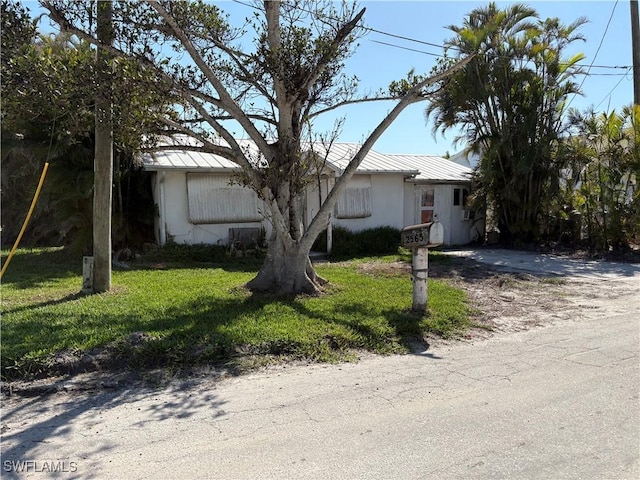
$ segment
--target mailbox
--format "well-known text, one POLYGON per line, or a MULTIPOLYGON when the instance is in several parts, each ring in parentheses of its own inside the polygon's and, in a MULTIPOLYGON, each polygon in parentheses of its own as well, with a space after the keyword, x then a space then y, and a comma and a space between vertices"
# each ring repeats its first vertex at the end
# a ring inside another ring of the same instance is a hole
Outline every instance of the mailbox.
POLYGON ((401 232, 401 246, 410 249, 426 247, 435 247, 443 244, 444 238, 444 228, 440 222, 433 222, 405 227, 401 232))

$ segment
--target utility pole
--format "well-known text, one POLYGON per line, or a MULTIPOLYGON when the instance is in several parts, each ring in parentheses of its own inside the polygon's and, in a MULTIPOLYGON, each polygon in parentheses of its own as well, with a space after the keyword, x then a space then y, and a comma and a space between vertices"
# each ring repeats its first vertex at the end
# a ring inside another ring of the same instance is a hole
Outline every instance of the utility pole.
POLYGON ((634 96, 634 105, 640 105, 640 18, 639 13, 638 0, 630 0, 631 22, 632 46, 633 72, 634 96))
MULTIPOLYGON (((98 47, 97 52, 96 79, 97 86, 95 106, 95 146, 94 169, 93 226, 93 282, 92 289, 94 293, 102 293, 111 290, 112 255, 111 236, 113 157, 113 140, 112 107, 110 53, 102 47, 98 47)), ((114 37, 112 23, 112 0, 98 0, 97 5, 97 38, 100 43, 106 45, 112 45, 114 37)))

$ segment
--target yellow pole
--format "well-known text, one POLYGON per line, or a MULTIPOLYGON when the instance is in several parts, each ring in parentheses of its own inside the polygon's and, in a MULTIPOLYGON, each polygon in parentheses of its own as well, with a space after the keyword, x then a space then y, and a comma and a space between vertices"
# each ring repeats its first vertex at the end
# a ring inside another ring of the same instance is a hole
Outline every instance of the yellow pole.
POLYGON ((25 231, 34 209, 36 204, 49 166, 49 162, 45 162, 43 170, 35 193, 29 210, 26 217, 20 232, 15 242, 13 247, 8 256, 0 272, 0 280, 5 272, 14 254, 25 231))

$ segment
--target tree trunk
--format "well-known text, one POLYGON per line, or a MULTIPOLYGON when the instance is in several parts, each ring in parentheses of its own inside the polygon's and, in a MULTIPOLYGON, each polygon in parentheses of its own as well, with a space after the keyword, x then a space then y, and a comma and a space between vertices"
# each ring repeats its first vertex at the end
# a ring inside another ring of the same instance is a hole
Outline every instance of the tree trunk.
POLYGON ((262 266, 256 277, 245 286, 253 292, 270 292, 287 295, 296 294, 304 294, 317 295, 322 292, 322 286, 328 282, 317 275, 309 258, 309 249, 302 247, 299 242, 284 242, 274 233, 269 241, 267 254, 262 266))

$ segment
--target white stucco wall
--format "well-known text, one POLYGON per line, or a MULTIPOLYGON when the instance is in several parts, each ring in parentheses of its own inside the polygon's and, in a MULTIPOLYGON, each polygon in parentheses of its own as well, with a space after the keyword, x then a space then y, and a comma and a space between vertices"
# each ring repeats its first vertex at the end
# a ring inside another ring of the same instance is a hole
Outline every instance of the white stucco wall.
POLYGON ((484 235, 484 223, 463 219, 464 207, 461 200, 460 205, 454 205, 454 189, 458 187, 461 191, 470 187, 464 184, 430 184, 424 183, 418 184, 407 182, 404 187, 404 205, 403 226, 407 226, 421 223, 420 214, 420 191, 425 188, 434 188, 434 218, 442 223, 444 228, 444 245, 449 246, 466 244, 476 239, 478 235, 484 235))
MULTIPOLYGON (((434 212, 444 227, 445 235, 445 245, 460 245, 468 243, 484 233, 484 223, 462 219, 463 205, 453 206, 453 188, 469 188, 466 184, 417 184, 405 181, 402 174, 371 174, 371 216, 363 218, 332 219, 333 225, 342 226, 352 231, 357 231, 384 226, 399 228, 420 223, 419 198, 417 190, 428 187, 434 189, 434 212)), ((264 228, 268 236, 271 231, 271 223, 266 219, 260 222, 212 224, 192 224, 189 220, 186 171, 169 170, 164 173, 156 172, 153 185, 154 200, 158 208, 155 227, 157 242, 163 244, 163 229, 159 219, 164 218, 164 231, 166 239, 185 244, 228 244, 229 228, 238 227, 247 227, 264 228), (164 189, 164 202, 161 194, 164 189), (161 185, 164 177, 164 186, 161 185)), ((307 221, 310 221, 319 209, 319 200, 316 185, 310 184, 307 190, 307 221)), ((322 192, 325 199, 328 185, 332 185, 334 179, 325 177, 322 180, 322 192)))
POLYGON ((352 231, 357 231, 384 226, 389 226, 401 229, 403 226, 403 220, 402 216, 404 197, 404 176, 397 174, 370 174, 371 184, 371 216, 363 218, 351 218, 345 219, 333 218, 332 222, 334 226, 341 226, 352 231))
POLYGON ((306 193, 306 216, 305 221, 307 226, 311 221, 318 212, 320 207, 319 188, 321 189, 322 199, 324 200, 328 193, 328 189, 333 185, 334 181, 333 177, 323 176, 320 180, 320 188, 318 184, 317 180, 311 182, 307 184, 306 193))
POLYGON ((269 233, 271 224, 266 220, 259 222, 200 224, 192 224, 189 219, 186 172, 182 171, 168 171, 165 173, 159 172, 155 174, 153 194, 158 213, 155 224, 156 239, 159 244, 163 244, 161 220, 163 217, 166 234, 166 240, 182 244, 216 244, 227 245, 229 237, 229 228, 236 227, 250 228, 254 227, 258 228, 263 227, 269 233), (163 176, 164 174, 164 205, 161 197, 163 176))

